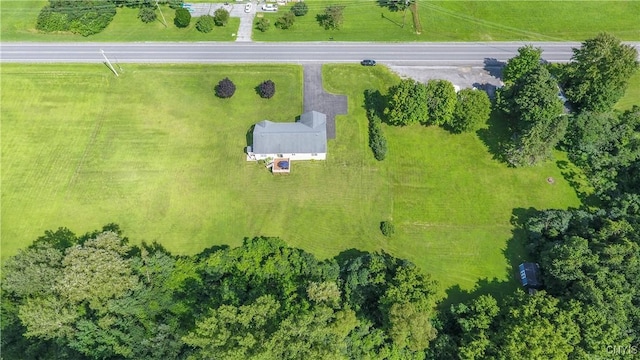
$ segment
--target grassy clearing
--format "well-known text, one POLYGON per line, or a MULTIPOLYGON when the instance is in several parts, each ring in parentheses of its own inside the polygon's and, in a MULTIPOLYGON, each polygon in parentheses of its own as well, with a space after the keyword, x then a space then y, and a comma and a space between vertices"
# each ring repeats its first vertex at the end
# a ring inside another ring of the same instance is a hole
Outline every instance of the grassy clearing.
MULTIPOLYGON (((494 159, 476 134, 453 135, 439 128, 416 125, 404 128, 384 126, 389 145, 389 155, 383 162, 373 165, 384 179, 386 190, 380 197, 389 197, 390 207, 386 215, 394 220, 396 235, 383 247, 397 256, 409 258, 447 287, 456 284, 468 288, 481 278, 507 280, 513 271, 512 264, 524 255, 519 234, 511 241, 514 229, 511 220, 513 215, 519 215, 532 208, 563 208, 580 205, 576 194, 564 180, 559 168, 552 162, 537 167, 518 169, 509 168, 494 159), (545 179, 550 176, 557 180, 554 185, 549 185, 545 179)), ((355 66, 331 66, 325 69, 327 87, 336 92, 349 92, 350 117, 342 123, 356 120, 363 130, 366 119, 362 108, 363 92, 366 88, 381 88, 381 77, 385 86, 396 80, 380 68, 368 70, 355 66)))
MULTIPOLYGON (((310 11, 306 16, 298 18, 292 29, 287 30, 271 29, 264 33, 254 30, 254 39, 258 41, 325 41, 332 37, 338 41, 436 41, 569 40, 583 40, 603 31, 610 32, 624 40, 640 40, 640 30, 636 15, 640 13, 640 2, 634 1, 418 1, 419 14, 423 30, 419 36, 414 33, 412 14, 393 13, 379 6, 376 0, 354 0, 337 2, 333 0, 307 0, 310 11), (343 29, 335 31, 321 29, 314 17, 327 6, 336 3, 345 4, 343 29)), ((144 24, 137 19, 137 9, 119 9, 114 21, 103 33, 85 38, 77 35, 51 34, 39 34, 34 28, 37 15, 46 2, 41 0, 0 0, 1 31, 2 41, 222 41, 234 39, 231 35, 238 30, 239 19, 234 17, 226 28, 216 29, 210 34, 200 34, 192 26, 188 29, 177 29, 173 24, 173 9, 163 8, 170 26, 166 30, 159 20, 153 24, 144 24)), ((273 23, 288 7, 284 5, 278 13, 268 13, 263 15, 273 23)), ((205 0, 198 0, 192 2, 212 2, 205 0)))
POLYGON ((249 126, 261 120, 290 121, 302 111, 301 68, 293 66, 245 67, 208 66, 124 65, 125 73, 116 80, 105 67, 94 65, 4 65, 2 69, 2 87, 13 91, 2 91, 2 186, 1 232, 2 257, 11 255, 48 229, 66 226, 77 232, 89 231, 109 222, 119 223, 133 241, 157 240, 176 253, 194 253, 216 244, 238 245, 244 236, 265 235, 280 236, 293 246, 301 247, 321 257, 332 257, 347 249, 386 250, 397 256, 409 258, 440 281, 444 289, 456 284, 468 290, 481 278, 509 280, 512 270, 510 262, 523 254, 519 238, 511 242, 513 227, 510 221, 512 214, 534 208, 562 208, 579 205, 578 199, 553 162, 533 169, 511 169, 494 160, 476 134, 452 135, 440 129, 417 126, 405 128, 384 127, 390 146, 389 158, 376 163, 367 145, 366 119, 362 105, 364 88, 385 88, 399 79, 383 67, 325 66, 325 87, 330 91, 349 95, 349 114, 337 119, 337 140, 330 141, 327 162, 294 162, 290 176, 272 176, 262 165, 246 162, 242 151, 249 126), (238 89, 234 97, 224 101, 213 96, 213 85, 225 75, 235 81, 238 89), (261 100, 252 88, 267 78, 275 81, 278 91, 272 100, 261 100), (378 229, 379 221, 393 219, 397 233, 390 239, 383 237, 378 229), (556 179, 554 186, 546 183, 548 175, 556 179))
POLYGON ((628 87, 623 98, 617 103, 615 108, 619 110, 624 110, 631 109, 635 105, 640 106, 640 71, 637 71, 635 75, 630 78, 628 87))
POLYGON ((164 6, 162 10, 167 22, 168 27, 165 27, 161 21, 160 14, 157 10, 158 20, 147 25, 138 19, 138 9, 126 8, 118 8, 117 13, 113 20, 105 30, 98 34, 86 37, 73 34, 51 34, 41 33, 34 29, 39 10, 46 5, 48 1, 2 0, 0 4, 1 28, 1 41, 8 41, 141 41, 233 41, 240 22, 239 18, 230 18, 229 23, 224 27, 216 27, 212 32, 205 34, 196 30, 195 25, 198 18, 192 18, 190 26, 184 29, 179 29, 173 24, 174 10, 164 6))

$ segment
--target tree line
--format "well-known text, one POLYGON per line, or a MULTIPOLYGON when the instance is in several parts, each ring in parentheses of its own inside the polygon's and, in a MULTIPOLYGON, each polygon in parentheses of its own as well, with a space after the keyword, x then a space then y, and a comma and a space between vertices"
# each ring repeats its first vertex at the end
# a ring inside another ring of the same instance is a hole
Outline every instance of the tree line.
MULTIPOLYGON (((155 12, 156 6, 156 1, 148 0, 49 0, 48 4, 42 8, 36 21, 36 29, 45 32, 69 32, 86 36, 92 35, 101 32, 109 25, 116 13, 116 8, 123 7, 136 8, 140 9, 138 15, 141 21, 148 23, 155 21, 157 17, 155 12)), ((182 8, 183 0, 159 0, 157 4, 166 5, 177 11, 175 23, 180 25, 184 17, 184 13, 178 14, 178 10, 182 8)))
POLYGON ((117 225, 109 224, 101 230, 79 236, 65 228, 47 232, 28 247, 4 262, 2 270, 2 348, 4 357, 28 359, 56 358, 79 359, 220 359, 379 358, 420 358, 436 333, 433 326, 435 283, 411 263, 384 253, 367 253, 354 251, 330 260, 319 260, 309 253, 287 246, 281 239, 261 237, 246 239, 240 247, 214 247, 192 256, 174 256, 157 243, 132 246, 117 225))
POLYGON ((543 62, 541 49, 528 46, 519 49, 519 55, 509 60, 504 69, 504 87, 498 91, 496 107, 506 119, 514 138, 504 149, 506 161, 515 166, 531 165, 550 159, 552 150, 559 145, 568 152, 572 160, 581 166, 591 174, 595 173, 588 163, 593 160, 599 163, 605 157, 607 161, 622 162, 639 157, 638 145, 632 134, 640 130, 635 109, 625 113, 615 112, 612 108, 625 93, 629 79, 639 68, 637 50, 611 35, 603 33, 582 43, 581 47, 573 49, 573 55, 570 63, 548 65, 543 62), (619 151, 627 156, 626 160, 613 154, 619 151), (601 156, 593 154, 594 150, 601 151, 601 156))
POLYGON ((613 107, 624 94, 630 77, 639 69, 637 49, 604 32, 582 43, 581 47, 574 48, 571 62, 564 64, 547 64, 542 57, 542 49, 529 45, 518 49, 519 54, 507 62, 502 75, 504 86, 498 89, 493 105, 484 92, 470 89, 462 89, 456 93, 453 84, 445 80, 429 80, 426 84, 410 79, 405 79, 387 89, 387 93, 383 98, 386 105, 381 115, 384 122, 397 127, 415 124, 443 126, 454 132, 474 131, 485 125, 492 111, 512 136, 501 144, 498 155, 512 166, 530 166, 551 159, 553 149, 560 148, 568 152, 570 159, 584 169, 597 187, 614 187, 612 180, 618 173, 617 167, 628 165, 640 157, 638 107, 624 112, 614 111, 613 107))

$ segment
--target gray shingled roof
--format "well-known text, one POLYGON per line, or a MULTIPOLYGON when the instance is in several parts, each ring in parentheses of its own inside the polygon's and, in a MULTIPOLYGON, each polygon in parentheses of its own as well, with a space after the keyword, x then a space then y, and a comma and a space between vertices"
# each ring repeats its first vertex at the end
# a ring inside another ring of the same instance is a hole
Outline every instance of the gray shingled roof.
POLYGON ((299 122, 289 123, 278 123, 267 120, 263 120, 255 125, 253 133, 253 152, 260 154, 295 153, 326 153, 327 145, 326 120, 326 115, 315 111, 311 111, 301 115, 299 122))

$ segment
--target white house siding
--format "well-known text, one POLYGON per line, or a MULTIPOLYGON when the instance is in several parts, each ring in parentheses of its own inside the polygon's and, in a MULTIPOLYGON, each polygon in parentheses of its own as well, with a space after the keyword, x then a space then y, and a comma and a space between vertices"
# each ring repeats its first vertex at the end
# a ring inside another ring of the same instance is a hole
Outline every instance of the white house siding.
POLYGON ((288 158, 291 160, 326 160, 326 153, 320 153, 314 154, 304 153, 302 154, 298 153, 294 154, 290 153, 272 154, 256 154, 250 153, 247 157, 247 161, 251 161, 262 160, 269 158, 274 158, 281 157, 288 158))

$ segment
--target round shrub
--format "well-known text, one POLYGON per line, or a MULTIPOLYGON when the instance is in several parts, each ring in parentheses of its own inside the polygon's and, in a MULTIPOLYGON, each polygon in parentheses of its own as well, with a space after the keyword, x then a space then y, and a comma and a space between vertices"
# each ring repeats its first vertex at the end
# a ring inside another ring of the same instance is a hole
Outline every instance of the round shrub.
POLYGON ((389 237, 390 237, 394 234, 395 230, 395 228, 392 222, 390 221, 382 221, 380 224, 380 229, 383 235, 389 237))
POLYGON ((308 7, 306 3, 302 2, 299 2, 292 6, 291 11, 295 16, 302 16, 306 15, 308 11, 308 7))
POLYGON ((491 102, 486 92, 480 90, 468 89, 461 89, 457 95, 457 101, 454 113, 453 120, 451 124, 451 129, 455 132, 459 133, 464 132, 472 132, 478 130, 489 119, 491 110, 491 102))
POLYGON ((236 90, 236 87, 234 83, 228 78, 224 78, 219 82, 215 88, 216 95, 221 98, 229 98, 233 96, 236 90))
POLYGON ((264 18, 260 18, 256 23, 256 29, 261 30, 259 31, 264 32, 268 30, 270 26, 270 22, 269 19, 264 18))
POLYGON ((155 21, 157 18, 157 16, 153 8, 147 7, 143 7, 139 9, 138 17, 142 22, 146 23, 150 23, 155 21))
POLYGON ((272 80, 267 80, 263 82, 258 86, 258 91, 261 97, 264 98, 269 99, 274 96, 275 92, 275 84, 272 80))
POLYGON ((217 26, 225 26, 228 22, 230 16, 229 12, 226 9, 220 8, 214 12, 213 20, 214 19, 216 27, 217 26))
POLYGON ((289 13, 286 13, 281 17, 276 20, 275 25, 276 26, 284 30, 288 29, 292 27, 295 21, 295 17, 291 12, 287 12, 289 13))
POLYGON ((187 9, 183 8, 178 8, 180 9, 176 9, 175 13, 174 24, 179 28, 185 28, 189 26, 191 19, 191 15, 189 11, 187 9))
POLYGON ((203 33, 208 33, 212 31, 215 25, 215 22, 213 17, 209 15, 204 15, 199 18, 195 26, 197 30, 203 33))

